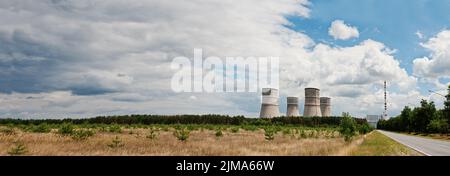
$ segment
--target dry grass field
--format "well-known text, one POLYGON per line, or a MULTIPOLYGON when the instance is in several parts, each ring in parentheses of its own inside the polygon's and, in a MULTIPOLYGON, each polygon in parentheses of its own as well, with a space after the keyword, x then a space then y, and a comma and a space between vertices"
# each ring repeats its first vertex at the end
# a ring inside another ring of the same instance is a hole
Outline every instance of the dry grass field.
POLYGON ((262 156, 268 155, 273 156, 319 156, 340 155, 350 147, 354 147, 357 142, 362 140, 361 136, 356 138, 353 142, 345 142, 338 132, 319 134, 313 136, 305 137, 298 134, 284 134, 281 132, 276 133, 273 140, 266 140, 264 130, 248 131, 242 129, 237 132, 226 130, 221 131, 222 135, 217 136, 217 131, 207 129, 191 131, 189 137, 186 141, 182 141, 175 137, 173 133, 174 129, 156 132, 152 140, 148 129, 141 129, 126 129, 119 133, 103 132, 97 130, 94 135, 86 139, 80 140, 73 139, 72 137, 59 134, 54 129, 50 132, 46 133, 39 133, 25 132, 16 128, 14 134, 10 134, 0 133, 0 155, 11 155, 15 152, 21 155, 58 156, 65 156, 70 155, 83 156, 102 155, 115 156, 119 155, 168 156, 179 155, 183 156, 196 155, 207 156, 211 155, 218 156, 230 155, 251 156, 257 155, 262 156))

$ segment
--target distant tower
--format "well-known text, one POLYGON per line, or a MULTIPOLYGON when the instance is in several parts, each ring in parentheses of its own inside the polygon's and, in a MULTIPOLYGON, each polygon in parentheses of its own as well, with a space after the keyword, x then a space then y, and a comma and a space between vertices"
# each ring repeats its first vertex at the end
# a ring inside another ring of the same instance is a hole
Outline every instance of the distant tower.
POLYGON ((306 117, 317 116, 321 117, 322 116, 320 106, 320 89, 314 88, 305 88, 305 97, 304 112, 304 116, 306 117))
POLYGON ((327 117, 331 116, 331 98, 327 97, 320 97, 320 106, 322 117, 327 117))
POLYGON ((385 80, 384 83, 384 109, 383 118, 386 119, 387 119, 387 84, 385 80))
POLYGON ((278 89, 270 88, 263 88, 262 91, 262 101, 260 114, 260 118, 271 118, 280 116, 279 107, 279 94, 278 89))
POLYGON ((298 101, 298 97, 287 97, 287 117, 296 117, 300 116, 299 111, 298 101))

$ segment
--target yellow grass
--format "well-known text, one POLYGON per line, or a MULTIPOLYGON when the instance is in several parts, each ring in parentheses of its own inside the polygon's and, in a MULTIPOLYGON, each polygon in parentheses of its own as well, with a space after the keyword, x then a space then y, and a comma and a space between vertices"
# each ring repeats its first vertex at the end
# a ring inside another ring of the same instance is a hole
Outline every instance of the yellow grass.
POLYGON ((120 133, 97 132, 94 136, 90 137, 86 140, 77 141, 68 136, 62 136, 54 132, 50 133, 33 133, 17 131, 17 133, 13 135, 0 134, 0 155, 9 155, 8 150, 15 147, 18 142, 24 144, 27 150, 26 155, 46 155, 54 156, 79 155, 83 156, 88 155, 156 155, 168 156, 179 155, 185 156, 194 155, 208 156, 212 155, 225 156, 223 155, 256 156, 264 155, 277 156, 304 156, 312 155, 316 156, 337 155, 350 146, 354 145, 354 143, 345 143, 342 137, 330 138, 321 137, 317 138, 300 138, 297 136, 285 135, 278 133, 273 141, 265 141, 263 129, 255 132, 241 130, 235 134, 228 131, 223 131, 224 135, 218 139, 215 135, 215 131, 207 130, 191 132, 189 139, 185 142, 180 141, 174 136, 172 131, 160 131, 159 137, 153 140, 146 138, 148 131, 147 129, 134 129, 131 135, 128 130, 120 133), (112 148, 108 146, 117 135, 123 145, 122 147, 112 148))
POLYGON ((354 148, 348 152, 348 155, 361 156, 418 156, 423 155, 416 151, 409 148, 399 143, 380 133, 376 131, 373 131, 365 137, 364 142, 360 145, 354 148))

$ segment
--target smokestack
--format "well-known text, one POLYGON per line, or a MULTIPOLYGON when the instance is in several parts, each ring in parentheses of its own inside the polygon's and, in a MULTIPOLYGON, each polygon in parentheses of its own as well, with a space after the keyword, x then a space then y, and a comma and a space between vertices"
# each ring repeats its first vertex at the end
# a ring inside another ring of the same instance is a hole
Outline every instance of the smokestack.
POLYGON ((307 117, 317 116, 320 117, 322 116, 320 108, 320 89, 314 88, 305 88, 305 97, 304 112, 304 116, 307 117))
POLYGON ((299 112, 298 101, 298 97, 287 97, 287 117, 298 117, 300 116, 299 112))
POLYGON ((322 117, 327 117, 331 116, 331 98, 327 97, 320 97, 320 106, 322 117))
POLYGON ((271 118, 280 116, 279 107, 279 94, 278 89, 270 88, 263 88, 262 91, 262 101, 260 114, 260 118, 271 118))

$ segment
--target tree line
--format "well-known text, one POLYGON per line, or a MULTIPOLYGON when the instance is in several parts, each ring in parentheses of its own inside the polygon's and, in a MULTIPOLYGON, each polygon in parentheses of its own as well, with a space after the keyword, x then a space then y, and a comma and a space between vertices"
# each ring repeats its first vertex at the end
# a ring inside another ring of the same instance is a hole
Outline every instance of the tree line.
MULTIPOLYGON (((444 103, 444 109, 438 110, 435 106, 434 102, 429 102, 423 99, 420 103, 420 107, 411 108, 407 106, 402 110, 400 115, 396 117, 392 118, 388 120, 382 120, 378 122, 378 128, 392 131, 424 133, 440 133, 445 134, 449 132, 450 122, 450 92, 446 96, 446 100, 444 103)), ((449 87, 450 90, 450 84, 449 87)))
MULTIPOLYGON (((37 125, 45 123, 48 124, 62 124, 66 123, 79 124, 125 124, 123 125, 140 124, 146 125, 155 124, 201 124, 224 125, 297 125, 313 127, 320 126, 339 126, 342 117, 338 116, 330 117, 278 117, 269 119, 255 118, 247 118, 243 116, 238 116, 218 115, 210 114, 208 115, 132 115, 110 116, 100 116, 92 118, 78 119, 4 119, 0 119, 0 124, 20 125, 18 124, 27 125, 37 125)), ((359 124, 367 123, 366 119, 354 119, 359 124)))

